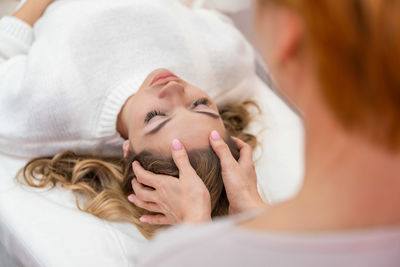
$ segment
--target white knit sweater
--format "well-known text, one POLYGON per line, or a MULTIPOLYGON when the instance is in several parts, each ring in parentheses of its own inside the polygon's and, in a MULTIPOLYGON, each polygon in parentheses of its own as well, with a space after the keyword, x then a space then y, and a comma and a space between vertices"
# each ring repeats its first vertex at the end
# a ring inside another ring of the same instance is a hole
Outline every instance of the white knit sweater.
POLYGON ((25 157, 50 156, 62 151, 71 150, 81 154, 120 155, 123 140, 116 130, 116 118, 126 99, 136 91, 149 73, 158 68, 167 68, 206 91, 214 98, 220 97, 232 89, 242 85, 253 75, 253 50, 238 31, 217 12, 198 8, 192 9, 175 0, 61 0, 53 3, 33 28, 15 17, 5 17, 0 20, 0 152, 25 157))

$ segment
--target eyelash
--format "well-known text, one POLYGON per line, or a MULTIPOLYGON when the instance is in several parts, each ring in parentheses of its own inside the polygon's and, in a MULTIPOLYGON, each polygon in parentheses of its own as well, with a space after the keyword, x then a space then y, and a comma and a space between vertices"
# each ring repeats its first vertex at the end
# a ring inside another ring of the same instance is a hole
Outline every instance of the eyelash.
MULTIPOLYGON (((154 110, 150 112, 146 115, 144 122, 147 123, 153 118, 157 116, 166 116, 166 113, 159 110, 154 110)), ((210 105, 210 101, 206 98, 202 98, 197 100, 191 105, 191 108, 194 108, 200 105, 205 105, 209 106, 210 105)))
POLYGON ((200 99, 199 99, 192 104, 192 108, 194 108, 200 105, 205 105, 209 106, 210 105, 210 101, 206 98, 202 98, 200 99))
POLYGON ((144 123, 147 123, 153 118, 157 116, 165 116, 167 115, 163 112, 158 110, 156 110, 149 112, 146 116, 144 121, 146 122, 144 123))

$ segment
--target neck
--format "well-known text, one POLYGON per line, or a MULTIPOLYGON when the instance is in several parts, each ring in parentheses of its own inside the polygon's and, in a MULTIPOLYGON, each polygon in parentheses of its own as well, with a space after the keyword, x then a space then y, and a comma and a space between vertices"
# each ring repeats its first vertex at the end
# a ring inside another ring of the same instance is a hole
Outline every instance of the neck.
MULTIPOLYGON (((330 114, 324 114, 321 119, 313 122, 305 122, 306 136, 306 178, 305 185, 322 180, 327 180, 336 183, 342 180, 346 181, 350 180, 359 179, 369 180, 382 182, 385 179, 392 179, 397 182, 400 172, 400 151, 395 153, 379 145, 373 143, 361 134, 350 133, 344 129, 334 120, 330 114), (340 177, 345 177, 345 179, 340 179, 340 177)), ((365 183, 359 185, 361 188, 365 183)), ((318 113, 323 114, 323 112, 318 113)))
MULTIPOLYGON (((241 225, 251 229, 291 231, 331 231, 358 228, 356 229, 400 224, 400 167, 400 153, 392 154, 377 146, 373 145, 363 137, 355 135, 351 135, 337 125, 328 113, 319 110, 319 112, 309 113, 319 117, 309 121, 305 121, 306 137, 306 171, 303 186, 298 195, 289 201, 271 206, 263 215, 241 225)), ((307 105, 313 109, 316 105, 307 105)))
POLYGON ((305 121, 306 135, 306 170, 304 184, 297 198, 301 202, 308 203, 313 202, 315 208, 320 204, 320 213, 329 212, 333 216, 335 221, 345 227, 400 223, 400 210, 398 206, 400 202, 400 153, 394 153, 384 148, 374 144, 364 136, 347 132, 336 121, 328 111, 320 107, 320 111, 314 121, 305 121))

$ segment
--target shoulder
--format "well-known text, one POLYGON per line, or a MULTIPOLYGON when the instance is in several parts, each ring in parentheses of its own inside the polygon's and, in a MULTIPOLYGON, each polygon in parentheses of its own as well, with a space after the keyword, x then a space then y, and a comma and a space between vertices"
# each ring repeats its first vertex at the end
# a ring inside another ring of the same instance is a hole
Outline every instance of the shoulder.
POLYGON ((400 228, 390 229, 374 229, 313 234, 309 233, 297 233, 255 232, 235 227, 235 220, 227 219, 215 223, 196 226, 192 225, 183 225, 160 233, 149 245, 148 249, 140 257, 138 266, 146 267, 150 266, 154 267, 159 266, 167 267, 171 266, 264 266, 269 264, 274 265, 279 262, 280 266, 381 266, 396 267, 400 261, 400 228))

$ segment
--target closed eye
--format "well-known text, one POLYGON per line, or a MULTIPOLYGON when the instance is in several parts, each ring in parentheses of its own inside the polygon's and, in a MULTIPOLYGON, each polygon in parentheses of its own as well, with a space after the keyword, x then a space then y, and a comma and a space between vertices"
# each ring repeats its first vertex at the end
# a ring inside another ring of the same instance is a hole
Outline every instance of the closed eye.
POLYGON ((198 107, 196 106, 204 105, 208 106, 212 103, 206 98, 201 98, 197 100, 190 106, 193 108, 198 107))
MULTIPOLYGON (((147 114, 144 120, 144 121, 146 124, 150 122, 151 119, 157 116, 166 116, 166 113, 159 110, 154 110, 147 113, 147 114)), ((203 105, 208 106, 211 104, 210 100, 204 97, 197 100, 191 105, 191 109, 195 108, 198 106, 203 105)))
MULTIPOLYGON (((145 134, 146 136, 155 134, 160 131, 163 127, 169 123, 173 118, 169 118, 160 123, 159 125, 149 132, 145 134)), ((216 114, 211 112, 201 111, 194 111, 194 112, 199 114, 203 114, 210 117, 214 119, 220 119, 220 116, 216 114)))
POLYGON ((150 122, 149 121, 153 118, 157 116, 166 116, 166 113, 163 112, 158 110, 153 110, 155 111, 152 111, 148 113, 147 114, 144 120, 144 121, 146 124, 150 122))

